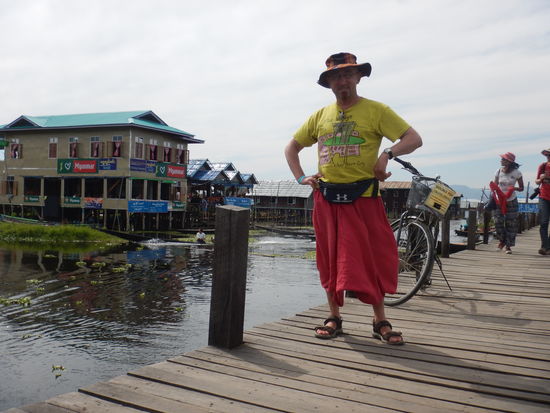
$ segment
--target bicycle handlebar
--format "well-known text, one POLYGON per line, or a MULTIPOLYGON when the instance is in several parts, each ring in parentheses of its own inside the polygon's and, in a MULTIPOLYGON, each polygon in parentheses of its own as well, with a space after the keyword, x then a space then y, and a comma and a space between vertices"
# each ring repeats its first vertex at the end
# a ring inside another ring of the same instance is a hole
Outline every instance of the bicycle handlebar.
POLYGON ((402 168, 408 171, 414 175, 421 176, 423 176, 410 162, 404 161, 397 157, 393 157, 393 160, 399 163, 404 167, 402 168))
POLYGON ((393 157, 392 159, 401 164, 405 170, 406 170, 412 174, 424 180, 438 182, 440 177, 438 176, 435 178, 425 176, 416 169, 410 162, 404 161, 401 159, 397 157, 393 157))

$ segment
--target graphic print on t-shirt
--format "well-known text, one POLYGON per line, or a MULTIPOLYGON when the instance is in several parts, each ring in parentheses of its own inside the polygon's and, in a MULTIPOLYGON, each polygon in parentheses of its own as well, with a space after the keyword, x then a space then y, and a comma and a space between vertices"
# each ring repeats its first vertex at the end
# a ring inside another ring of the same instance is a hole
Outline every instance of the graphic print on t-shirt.
MULTIPOLYGON (((318 138, 319 149, 319 159, 320 165, 323 165, 332 162, 334 155, 338 154, 342 158, 346 158, 350 156, 360 156, 360 145, 364 143, 365 139, 359 137, 359 133, 355 130, 356 122, 347 120, 349 117, 345 119, 343 112, 340 112, 339 117, 339 122, 335 122, 333 125, 333 132, 318 138)), ((347 164, 347 159, 343 161, 347 164)))

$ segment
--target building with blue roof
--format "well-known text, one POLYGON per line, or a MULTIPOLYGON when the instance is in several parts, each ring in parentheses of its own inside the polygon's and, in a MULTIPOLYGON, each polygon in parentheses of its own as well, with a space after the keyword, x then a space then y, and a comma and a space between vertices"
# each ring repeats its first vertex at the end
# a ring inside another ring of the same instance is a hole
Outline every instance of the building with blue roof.
POLYGON ((3 213, 54 221, 94 223, 109 228, 123 230, 184 228, 188 191, 187 177, 189 158, 188 144, 199 144, 205 142, 189 132, 170 126, 151 110, 39 116, 23 115, 0 126, 0 147, 4 155, 0 160, 0 203, 3 213))

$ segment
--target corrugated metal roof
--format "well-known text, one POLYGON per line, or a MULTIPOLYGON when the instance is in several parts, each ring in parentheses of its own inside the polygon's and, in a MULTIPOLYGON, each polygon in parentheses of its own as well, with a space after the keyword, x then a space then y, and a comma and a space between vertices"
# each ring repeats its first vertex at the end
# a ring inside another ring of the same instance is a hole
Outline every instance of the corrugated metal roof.
POLYGON ((93 127, 123 125, 133 125, 150 129, 158 130, 178 135, 192 143, 202 143, 203 141, 195 138, 192 134, 169 126, 151 111, 125 111, 121 112, 94 113, 80 114, 55 115, 41 116, 31 116, 23 115, 8 124, 1 126, 0 130, 10 131, 17 130, 24 130, 41 128, 50 129, 58 129, 82 127, 93 127))
POLYGON ((188 177, 192 177, 199 171, 212 170, 212 168, 210 162, 206 159, 196 159, 192 160, 189 160, 189 161, 187 169, 187 175, 188 177))
POLYGON ((381 190, 388 189, 410 189, 411 185, 411 181, 385 181, 379 183, 379 186, 381 190))
POLYGON ((236 172, 237 170, 234 165, 230 162, 211 162, 212 167, 215 171, 216 170, 233 171, 236 172))
POLYGON ((254 174, 241 174, 242 177, 244 182, 246 183, 257 184, 258 182, 254 174))
POLYGON ((307 198, 312 194, 313 189, 308 185, 303 185, 299 184, 295 181, 261 181, 256 185, 254 187, 252 195, 253 196, 290 197, 307 198))
POLYGON ((191 179, 194 181, 207 182, 217 182, 230 181, 224 171, 207 171, 201 170, 197 171, 191 179))

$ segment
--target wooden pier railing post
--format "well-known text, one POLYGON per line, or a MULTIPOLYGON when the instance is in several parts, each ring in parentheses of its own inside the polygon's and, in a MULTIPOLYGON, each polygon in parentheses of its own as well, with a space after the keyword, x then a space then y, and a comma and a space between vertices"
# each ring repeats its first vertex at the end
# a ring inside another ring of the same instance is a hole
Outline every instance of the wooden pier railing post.
POLYGON ((448 210, 441 223, 441 256, 444 258, 449 258, 450 248, 450 214, 448 210))
POLYGON ((215 232, 215 244, 212 287, 209 327, 209 335, 208 344, 224 348, 232 348, 242 344, 243 340, 245 302, 246 290, 246 277, 248 250, 248 236, 250 213, 250 209, 227 205, 216 207, 215 232))
POLYGON ((484 211, 483 214, 483 244, 488 244, 489 242, 489 238, 490 228, 489 228, 491 217, 492 219, 492 213, 489 211, 484 211))
POLYGON ((518 215, 518 224, 517 233, 520 234, 523 232, 524 228, 525 219, 524 214, 520 212, 518 215))
POLYGON ((477 223, 477 210, 471 207, 468 211, 468 218, 467 222, 468 226, 467 249, 470 250, 475 250, 476 241, 477 223))

